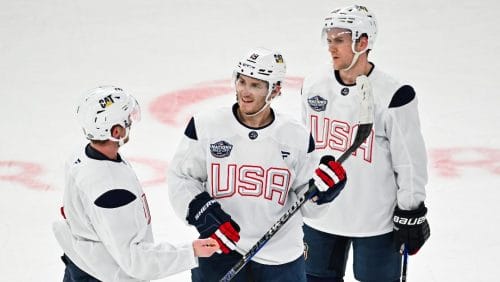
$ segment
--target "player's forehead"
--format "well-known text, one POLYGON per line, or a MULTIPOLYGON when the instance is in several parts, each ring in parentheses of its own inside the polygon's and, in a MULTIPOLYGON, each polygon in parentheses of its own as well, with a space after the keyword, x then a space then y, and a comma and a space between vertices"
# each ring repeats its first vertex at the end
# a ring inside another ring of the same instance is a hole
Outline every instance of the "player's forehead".
POLYGON ((351 37, 351 30, 344 28, 333 27, 331 28, 326 29, 326 33, 328 38, 333 38, 347 36, 351 37))
POLYGON ((257 79, 246 75, 240 74, 239 73, 238 79, 242 80, 248 83, 261 84, 261 83, 266 84, 267 82, 263 80, 257 79))

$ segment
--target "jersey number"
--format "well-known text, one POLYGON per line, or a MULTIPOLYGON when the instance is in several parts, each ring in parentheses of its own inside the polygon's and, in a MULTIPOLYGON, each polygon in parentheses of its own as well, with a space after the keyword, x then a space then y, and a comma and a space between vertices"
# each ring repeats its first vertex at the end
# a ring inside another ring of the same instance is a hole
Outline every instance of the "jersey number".
POLYGON ((151 217, 149 208, 146 196, 144 193, 141 196, 142 204, 143 202, 143 207, 146 219, 148 226, 151 222, 151 217))

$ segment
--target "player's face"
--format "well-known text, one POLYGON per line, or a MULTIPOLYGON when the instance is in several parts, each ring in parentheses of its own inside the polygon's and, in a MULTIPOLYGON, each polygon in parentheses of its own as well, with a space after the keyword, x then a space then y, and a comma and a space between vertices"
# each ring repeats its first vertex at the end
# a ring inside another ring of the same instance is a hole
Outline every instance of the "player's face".
POLYGON ((249 114, 253 114, 259 111, 265 104, 265 99, 268 92, 268 84, 267 82, 243 75, 239 75, 238 79, 236 80, 235 85, 237 97, 237 101, 239 105, 240 110, 244 113, 249 114))
POLYGON ((326 42, 328 46, 328 50, 331 55, 334 64, 334 68, 337 70, 347 68, 351 64, 354 54, 352 50, 352 42, 351 31, 347 29, 337 28, 332 28, 325 31, 326 38, 326 42))

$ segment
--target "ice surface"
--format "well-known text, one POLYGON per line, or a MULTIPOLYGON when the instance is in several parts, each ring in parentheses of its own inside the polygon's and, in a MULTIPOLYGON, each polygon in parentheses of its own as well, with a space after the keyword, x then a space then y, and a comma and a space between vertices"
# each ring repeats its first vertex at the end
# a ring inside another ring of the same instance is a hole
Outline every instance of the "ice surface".
MULTIPOLYGON (((74 0, 4 1, 0 2, 0 190, 0 281, 62 281, 63 265, 59 259, 61 251, 51 232, 51 222, 57 219, 63 191, 63 163, 68 154, 84 140, 73 114, 75 98, 85 90, 104 84, 116 84, 135 94, 142 106, 144 120, 132 130, 131 142, 121 152, 132 161, 148 195, 156 239, 177 242, 195 238, 195 232, 175 217, 168 203, 164 171, 181 136, 185 121, 194 112, 223 104, 230 105, 234 99, 229 82, 235 62, 252 47, 265 46, 282 50, 288 65, 289 78, 284 93, 274 105, 279 110, 297 114, 300 80, 328 57, 320 42, 321 19, 330 9, 353 3, 349 1, 267 1, 229 0, 207 1, 181 0, 120 1, 74 0)), ((410 257, 408 281, 497 281, 500 273, 496 256, 500 251, 499 221, 500 180, 499 81, 500 20, 498 16, 499 2, 491 0, 476 1, 422 0, 418 1, 361 1, 377 14, 379 33, 371 58, 379 68, 413 85, 417 92, 423 130, 429 153, 428 215, 432 232, 431 238, 418 255, 410 257)), ((189 281, 189 273, 185 272, 160 281, 189 281)), ((354 281, 350 265, 347 271, 347 281, 354 281)))

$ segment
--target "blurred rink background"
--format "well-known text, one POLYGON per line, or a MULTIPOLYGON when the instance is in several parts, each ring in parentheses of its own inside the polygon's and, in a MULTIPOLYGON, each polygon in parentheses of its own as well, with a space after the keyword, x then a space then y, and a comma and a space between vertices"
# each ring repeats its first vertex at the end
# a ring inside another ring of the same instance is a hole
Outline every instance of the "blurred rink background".
MULTIPOLYGON (((175 243, 196 238, 196 230, 183 224, 173 213, 168 201, 165 172, 188 119, 193 112, 234 103, 234 95, 230 81, 233 68, 240 57, 253 47, 264 46, 281 50, 287 63, 288 75, 283 94, 272 107, 299 116, 299 94, 302 78, 329 58, 320 38, 323 17, 334 8, 356 3, 349 1, 266 1, 234 0, 200 1, 191 0, 149 1, 125 0, 118 1, 74 0, 9 1, 0 0, 0 226, 0 281, 62 281, 63 265, 59 258, 62 252, 52 234, 51 223, 58 219, 64 185, 63 165, 67 156, 85 141, 74 115, 76 98, 88 89, 105 84, 120 86, 138 98, 142 108, 142 121, 133 127, 129 144, 123 147, 122 154, 132 162, 148 196, 156 240, 175 243)), ((413 85, 417 92, 422 126, 429 156, 428 213, 432 236, 417 255, 409 258, 408 281, 497 281, 500 273, 496 259, 500 248, 498 203, 500 194, 500 151, 498 78, 500 41, 499 2, 491 0, 477 1, 426 0, 418 1, 360 1, 377 15, 379 33, 370 59, 381 69, 413 85)), ((159 281, 189 281, 189 271, 159 281)), ((354 281, 350 262, 345 281, 354 281)))

